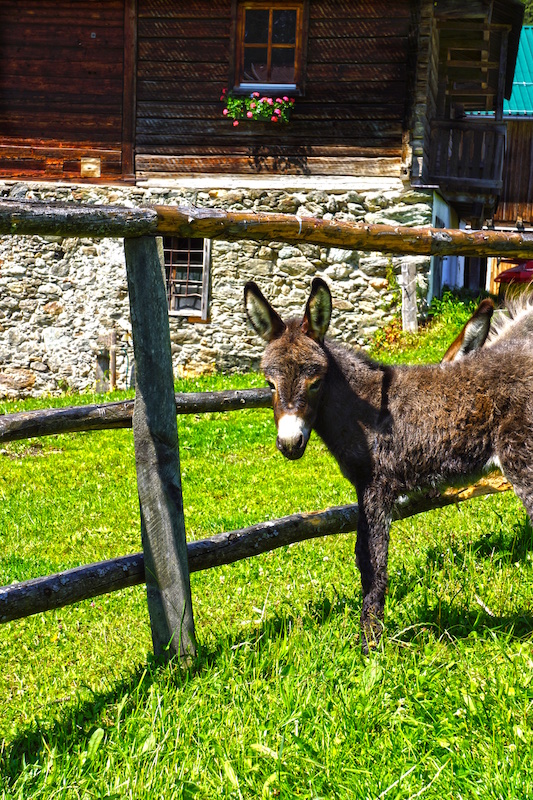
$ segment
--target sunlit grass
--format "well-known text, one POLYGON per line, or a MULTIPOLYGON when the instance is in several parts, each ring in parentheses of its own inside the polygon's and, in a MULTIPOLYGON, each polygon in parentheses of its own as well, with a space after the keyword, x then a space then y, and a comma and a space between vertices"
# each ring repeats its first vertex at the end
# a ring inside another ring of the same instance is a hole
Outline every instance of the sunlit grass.
MULTIPOLYGON (((354 535, 313 540, 191 576, 199 652, 191 671, 153 663, 144 587, 137 587, 0 627, 0 797, 4 798, 272 798, 454 798, 525 798, 533 795, 532 741, 533 663, 533 532, 515 495, 508 493, 429 513, 393 524, 385 634, 380 649, 365 659, 359 647, 360 588, 353 557, 354 535)), ((141 549, 132 432, 123 430, 51 437, 4 445, 0 457, 1 584, 24 579, 141 549)), ((353 489, 315 436, 301 462, 290 463, 277 454, 271 410, 178 417, 186 523, 189 538, 199 538, 290 513, 355 501, 353 489)), ((184 383, 186 390, 234 388, 263 384, 259 375, 217 377, 184 383)), ((56 399, 54 404, 103 400, 86 396, 56 399)), ((4 410, 40 405, 32 402, 3 405, 4 410)))

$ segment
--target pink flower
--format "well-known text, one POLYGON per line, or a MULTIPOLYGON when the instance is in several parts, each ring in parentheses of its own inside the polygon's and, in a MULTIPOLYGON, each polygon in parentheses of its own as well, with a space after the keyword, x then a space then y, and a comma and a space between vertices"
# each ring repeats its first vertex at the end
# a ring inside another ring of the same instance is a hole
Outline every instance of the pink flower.
POLYGON ((282 103, 282 99, 278 97, 277 99, 276 97, 276 103, 282 103))
POLYGON ((251 96, 257 98, 261 97, 260 96, 260 93, 258 92, 253 92, 251 96))
POLYGON ((273 101, 272 98, 267 98, 267 102, 269 105, 273 105, 273 101))
POLYGON ((239 121, 238 120, 234 120, 233 123, 233 127, 235 127, 239 125, 239 121))
POLYGON ((250 105, 250 109, 255 109, 256 107, 256 103, 252 102, 250 105))
POLYGON ((289 97, 287 96, 285 96, 282 98, 284 102, 289 102, 289 97))
POLYGON ((249 118, 253 118, 253 113, 251 110, 247 112, 247 117, 249 118))
POLYGON ((278 108, 277 107, 274 111, 274 115, 280 116, 281 114, 281 110, 278 108))
POLYGON ((225 117, 228 113, 228 109, 226 108, 224 108, 222 112, 225 117))

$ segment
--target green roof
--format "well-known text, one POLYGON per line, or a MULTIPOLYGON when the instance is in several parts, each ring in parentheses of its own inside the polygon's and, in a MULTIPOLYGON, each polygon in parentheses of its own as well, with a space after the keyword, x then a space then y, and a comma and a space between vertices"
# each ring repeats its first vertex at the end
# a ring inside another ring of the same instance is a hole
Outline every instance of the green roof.
POLYGON ((533 26, 522 26, 513 83, 512 93, 509 101, 505 100, 503 110, 505 116, 533 116, 533 26))

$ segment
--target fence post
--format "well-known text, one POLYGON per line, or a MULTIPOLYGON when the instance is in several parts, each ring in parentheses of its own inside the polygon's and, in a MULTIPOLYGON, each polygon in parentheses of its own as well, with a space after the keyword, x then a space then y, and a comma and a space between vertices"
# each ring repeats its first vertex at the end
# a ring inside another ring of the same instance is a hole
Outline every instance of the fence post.
POLYGON ((418 328, 416 292, 416 266, 412 261, 402 262, 401 269, 401 281, 400 281, 402 297, 402 327, 404 331, 417 332, 418 328))
POLYGON ((188 659, 195 654, 195 640, 180 473, 175 401, 166 294, 155 237, 125 239, 125 249, 136 374, 136 392, 133 416, 135 453, 148 602, 155 655, 170 658, 175 655, 188 659))

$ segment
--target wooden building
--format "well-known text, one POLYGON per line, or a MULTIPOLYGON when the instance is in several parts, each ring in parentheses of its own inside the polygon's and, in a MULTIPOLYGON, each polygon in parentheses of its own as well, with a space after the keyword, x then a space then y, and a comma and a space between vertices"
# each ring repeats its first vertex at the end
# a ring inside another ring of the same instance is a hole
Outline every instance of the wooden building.
POLYGON ((131 182, 149 177, 219 174, 394 175, 437 190, 460 217, 478 223, 492 214, 501 185, 505 132, 501 109, 510 92, 524 7, 516 0, 185 0, 0 0, 0 177, 70 181, 131 182), (296 99, 290 123, 243 121, 236 127, 223 115, 222 88, 239 95, 255 91, 272 96, 283 93, 296 99), (494 112, 494 119, 476 119, 468 113, 481 110, 494 112))

